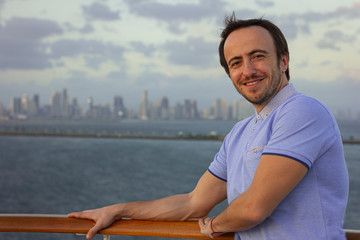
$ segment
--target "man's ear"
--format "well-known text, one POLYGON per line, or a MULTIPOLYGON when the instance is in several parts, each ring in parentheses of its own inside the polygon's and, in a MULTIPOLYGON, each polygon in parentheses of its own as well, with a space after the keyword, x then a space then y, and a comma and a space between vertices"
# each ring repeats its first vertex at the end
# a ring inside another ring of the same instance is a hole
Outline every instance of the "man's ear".
POLYGON ((288 70, 289 62, 289 55, 287 54, 285 54, 281 56, 280 61, 280 68, 283 73, 286 72, 287 68, 288 70))

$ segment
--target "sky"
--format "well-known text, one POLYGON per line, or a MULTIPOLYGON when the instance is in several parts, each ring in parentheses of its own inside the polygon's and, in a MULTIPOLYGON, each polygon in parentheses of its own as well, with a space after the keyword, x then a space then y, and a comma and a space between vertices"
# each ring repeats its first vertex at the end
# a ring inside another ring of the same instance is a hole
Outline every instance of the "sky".
POLYGON ((30 98, 35 94, 40 94, 40 105, 49 104, 50 95, 55 91, 61 92, 66 87, 69 98, 76 97, 80 105, 86 105, 88 97, 92 97, 96 105, 102 105, 106 102, 112 103, 114 96, 122 96, 127 107, 138 108, 143 90, 147 90, 149 100, 153 102, 158 101, 164 96, 168 96, 171 106, 186 99, 197 100, 199 107, 209 107, 217 97, 225 99, 230 103, 242 98, 235 90, 230 80, 220 65, 217 51, 224 18, 234 12, 238 18, 246 19, 263 17, 270 20, 280 27, 288 41, 290 53, 290 81, 298 91, 316 98, 327 105, 332 111, 349 110, 359 113, 360 69, 358 59, 360 55, 360 1, 350 0, 299 0, 295 1, 283 0, 107 0, 88 0, 66 1, 44 0, 0 0, 0 101, 7 107, 12 97, 22 97, 25 92, 30 98))

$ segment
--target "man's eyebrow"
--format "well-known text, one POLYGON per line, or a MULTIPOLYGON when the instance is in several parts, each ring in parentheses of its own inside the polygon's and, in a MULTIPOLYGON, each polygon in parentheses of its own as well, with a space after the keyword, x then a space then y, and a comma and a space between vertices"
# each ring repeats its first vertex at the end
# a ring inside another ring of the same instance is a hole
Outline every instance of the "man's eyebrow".
POLYGON ((242 59, 242 57, 238 56, 234 56, 236 57, 231 58, 228 63, 228 65, 230 65, 232 61, 242 59))
MULTIPOLYGON (((269 54, 268 53, 268 51, 261 49, 255 49, 253 50, 246 55, 250 56, 254 54, 257 53, 269 54)), ((232 58, 228 61, 228 62, 229 67, 232 61, 242 59, 242 57, 240 56, 236 56, 232 58)))
POLYGON ((260 49, 255 49, 251 51, 248 55, 250 56, 256 53, 261 53, 268 54, 268 51, 260 49))

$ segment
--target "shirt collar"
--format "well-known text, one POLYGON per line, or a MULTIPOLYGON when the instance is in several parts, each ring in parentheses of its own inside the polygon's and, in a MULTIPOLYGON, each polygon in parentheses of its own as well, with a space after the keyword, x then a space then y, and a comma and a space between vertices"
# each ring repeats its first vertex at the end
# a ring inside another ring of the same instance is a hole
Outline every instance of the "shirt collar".
POLYGON ((260 113, 256 113, 256 116, 255 121, 256 121, 261 118, 266 119, 274 109, 275 109, 280 105, 283 103, 290 97, 296 93, 297 93, 293 85, 291 84, 289 84, 282 89, 281 89, 275 97, 264 107, 260 113))

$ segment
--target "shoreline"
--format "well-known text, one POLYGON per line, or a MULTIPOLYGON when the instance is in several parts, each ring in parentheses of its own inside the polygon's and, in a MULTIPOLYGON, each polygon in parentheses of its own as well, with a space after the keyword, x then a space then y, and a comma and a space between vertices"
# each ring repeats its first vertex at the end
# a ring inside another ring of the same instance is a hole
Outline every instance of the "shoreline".
MULTIPOLYGON (((6 131, 0 131, 0 136, 24 136, 47 137, 63 137, 86 138, 100 138, 123 139, 137 139, 170 140, 194 140, 219 141, 223 141, 225 136, 211 135, 194 135, 164 136, 160 136, 156 135, 152 136, 148 135, 129 135, 115 134, 93 133, 61 133, 47 132, 49 133, 43 132, 28 132, 6 131)), ((345 139, 347 140, 343 140, 343 144, 360 144, 360 140, 345 139)))
POLYGON ((201 140, 222 141, 224 138, 224 136, 221 137, 216 135, 201 135, 167 136, 163 136, 153 135, 155 136, 147 135, 127 135, 117 134, 87 133, 60 133, 28 132, 24 132, 4 131, 0 131, 0 136, 22 136, 55 137, 65 137, 88 138, 101 138, 124 139, 143 139, 166 140, 201 140))

